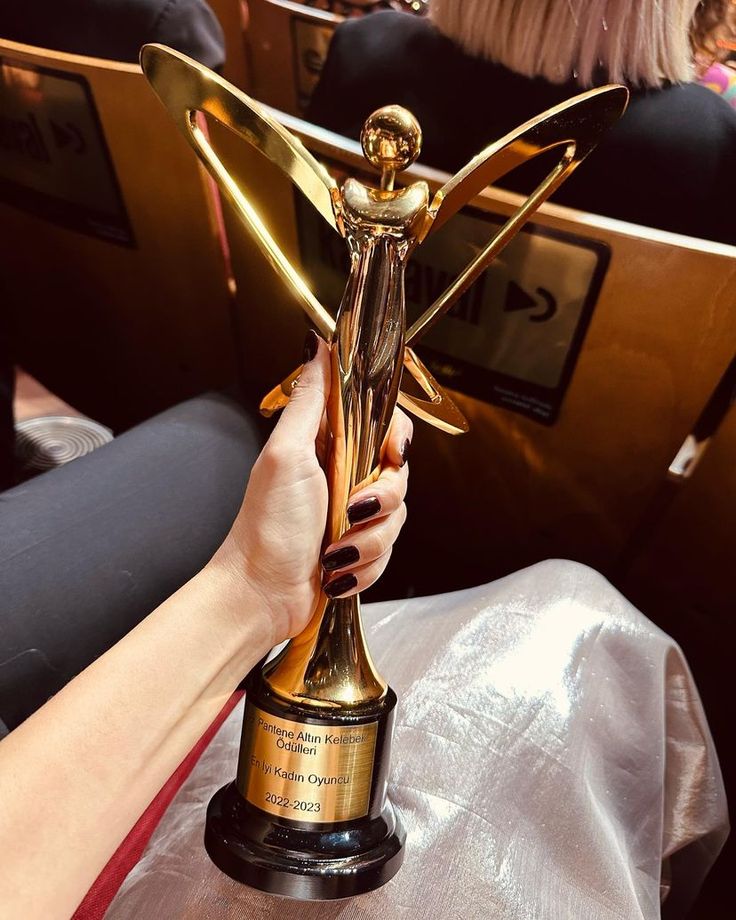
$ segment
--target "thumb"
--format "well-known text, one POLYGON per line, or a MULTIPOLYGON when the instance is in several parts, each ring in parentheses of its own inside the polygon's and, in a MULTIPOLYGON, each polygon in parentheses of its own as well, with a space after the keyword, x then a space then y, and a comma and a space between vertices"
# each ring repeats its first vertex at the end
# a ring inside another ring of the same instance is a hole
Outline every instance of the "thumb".
POLYGON ((279 436, 298 442, 312 443, 316 440, 324 413, 330 388, 330 350, 326 342, 310 329, 305 344, 305 361, 297 383, 277 425, 279 436))

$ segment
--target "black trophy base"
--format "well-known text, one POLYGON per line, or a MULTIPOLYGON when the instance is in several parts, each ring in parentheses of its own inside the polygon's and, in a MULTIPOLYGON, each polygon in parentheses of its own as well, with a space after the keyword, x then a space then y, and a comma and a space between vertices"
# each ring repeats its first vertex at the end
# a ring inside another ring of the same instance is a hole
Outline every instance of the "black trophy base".
POLYGON ((205 835, 205 847, 211 859, 219 869, 237 881, 269 893, 295 899, 323 901, 353 897, 381 887, 396 874, 403 860, 405 833, 400 817, 388 800, 380 817, 352 823, 347 827, 334 824, 323 830, 288 827, 246 802, 232 783, 215 793, 208 806, 205 835))

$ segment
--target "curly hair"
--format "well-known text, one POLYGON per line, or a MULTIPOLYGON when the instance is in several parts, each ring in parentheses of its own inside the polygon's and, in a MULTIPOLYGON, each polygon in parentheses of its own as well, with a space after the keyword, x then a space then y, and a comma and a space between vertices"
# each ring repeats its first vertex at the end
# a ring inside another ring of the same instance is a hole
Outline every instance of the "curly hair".
POLYGON ((733 40, 736 35, 736 7, 733 0, 700 0, 694 15, 690 31, 690 41, 694 58, 699 69, 707 69, 711 64, 727 59, 730 52, 718 44, 719 40, 726 39, 733 40))

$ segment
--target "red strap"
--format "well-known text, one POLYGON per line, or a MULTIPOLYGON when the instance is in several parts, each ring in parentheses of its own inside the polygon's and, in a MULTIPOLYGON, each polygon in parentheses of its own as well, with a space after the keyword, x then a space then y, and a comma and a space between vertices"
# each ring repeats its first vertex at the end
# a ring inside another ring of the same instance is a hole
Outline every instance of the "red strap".
POLYGON ((205 749, 242 696, 242 690, 233 694, 210 726, 155 797, 128 834, 95 881, 74 914, 72 920, 103 920, 104 915, 126 876, 139 860, 149 840, 177 792, 192 771, 205 749))

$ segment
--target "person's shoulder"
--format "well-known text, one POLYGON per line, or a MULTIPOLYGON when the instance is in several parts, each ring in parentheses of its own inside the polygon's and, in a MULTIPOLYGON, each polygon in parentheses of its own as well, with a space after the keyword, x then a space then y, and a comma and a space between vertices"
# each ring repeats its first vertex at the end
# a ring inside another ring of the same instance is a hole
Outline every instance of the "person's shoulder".
POLYGON ((706 86, 696 83, 683 85, 681 89, 687 92, 689 102, 694 109, 696 108, 707 117, 711 130, 715 136, 722 138, 724 142, 729 141, 732 146, 732 150, 736 154, 736 109, 729 103, 725 97, 706 86))
POLYGON ((148 8, 155 17, 155 22, 160 23, 179 18, 185 19, 193 17, 205 20, 219 22, 210 4, 205 0, 134 0, 137 4, 148 8))
POLYGON ((689 82, 666 87, 661 92, 664 99, 671 105, 679 105, 684 104, 690 107, 704 107, 709 111, 714 112, 729 120, 736 117, 728 104, 724 104, 722 96, 707 86, 697 82, 689 82))
POLYGON ((712 136, 733 136, 736 141, 736 111, 725 100, 722 96, 705 86, 693 82, 668 86, 662 89, 636 94, 632 98, 630 108, 632 115, 638 115, 639 119, 654 120, 651 127, 655 127, 658 123, 672 130, 680 130, 694 135, 702 131, 704 143, 712 136))
POLYGON ((358 136, 365 117, 381 105, 404 100, 425 90, 429 63, 434 60, 434 43, 437 33, 429 22, 403 12, 385 11, 343 21, 335 31, 319 81, 308 108, 307 118, 327 128, 352 137, 358 136))
POLYGON ((204 0, 142 0, 151 3, 151 10, 156 13, 151 30, 160 36, 159 41, 164 44, 168 44, 213 69, 218 69, 223 66, 225 55, 225 40, 221 25, 210 5, 204 0))
POLYGON ((446 41, 429 20, 406 13, 391 11, 382 11, 357 18, 349 19, 340 24, 336 30, 333 42, 347 52, 361 51, 379 55, 383 58, 409 51, 415 52, 421 49, 429 53, 446 41))
POLYGON ((665 171, 694 174, 726 175, 729 183, 736 174, 736 111, 719 95, 708 88, 695 83, 670 85, 662 89, 633 93, 629 107, 620 121, 611 132, 611 143, 609 149, 619 148, 643 158, 648 164, 659 163, 665 171))

